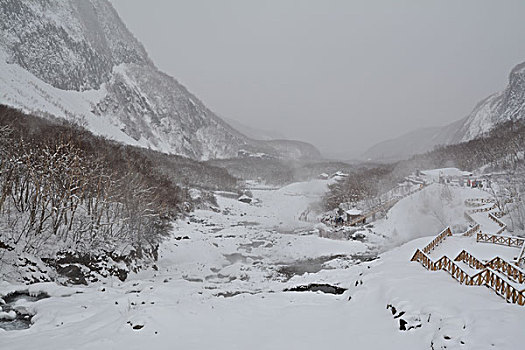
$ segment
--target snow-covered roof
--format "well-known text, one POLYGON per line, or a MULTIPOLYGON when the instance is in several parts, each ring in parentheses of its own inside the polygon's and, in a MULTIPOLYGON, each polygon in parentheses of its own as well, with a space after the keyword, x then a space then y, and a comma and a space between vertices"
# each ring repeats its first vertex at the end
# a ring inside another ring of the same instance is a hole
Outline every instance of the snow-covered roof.
POLYGON ((357 209, 353 208, 355 209, 350 209, 346 211, 346 214, 353 216, 355 216, 362 215, 362 211, 358 209, 357 209))
POLYGON ((238 200, 242 202, 248 203, 252 202, 253 199, 250 197, 246 195, 243 195, 239 197, 238 200))
POLYGON ((350 175, 341 171, 337 171, 336 173, 332 174, 332 177, 347 177, 350 175))

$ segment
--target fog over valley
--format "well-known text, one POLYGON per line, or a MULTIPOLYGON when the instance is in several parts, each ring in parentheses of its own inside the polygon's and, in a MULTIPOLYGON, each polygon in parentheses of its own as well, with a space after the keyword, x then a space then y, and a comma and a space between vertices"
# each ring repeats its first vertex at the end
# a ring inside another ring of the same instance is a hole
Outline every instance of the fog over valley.
POLYGON ((525 343, 525 51, 521 36, 525 28, 522 1, 462 1, 276 1, 0 0, 0 349, 19 350, 113 349, 117 350, 170 349, 521 349, 525 343))
POLYGON ((420 128, 446 125, 466 117, 480 100, 505 88, 509 71, 524 59, 525 51, 522 42, 525 25, 521 18, 525 5, 520 1, 506 1, 505 5, 492 1, 434 1, 423 4, 415 0, 399 2, 385 1, 296 1, 292 0, 255 2, 229 0, 220 2, 112 0, 128 27, 142 42, 159 67, 177 78, 204 101, 214 112, 254 128, 283 132, 289 138, 313 143, 328 157, 343 159, 356 158, 375 144, 420 128), (159 32, 167 35, 159 41, 159 32))

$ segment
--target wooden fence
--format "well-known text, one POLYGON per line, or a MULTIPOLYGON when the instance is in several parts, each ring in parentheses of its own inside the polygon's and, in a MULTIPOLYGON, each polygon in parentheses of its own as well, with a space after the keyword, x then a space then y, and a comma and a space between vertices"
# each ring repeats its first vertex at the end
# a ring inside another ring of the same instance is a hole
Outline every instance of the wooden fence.
POLYGON ((465 200, 465 205, 472 207, 478 206, 490 203, 495 203, 495 200, 491 198, 470 198, 465 200))
POLYGON ((496 233, 496 234, 500 234, 507 229, 507 225, 500 220, 497 216, 492 213, 489 213, 488 215, 490 219, 500 226, 500 228, 496 233))
POLYGON ((514 282, 522 284, 525 283, 525 274, 522 270, 499 257, 495 257, 486 264, 486 266, 494 270, 503 273, 507 277, 514 282))
POLYGON ((450 227, 444 230, 431 241, 423 250, 417 249, 410 261, 419 261, 429 271, 445 270, 460 283, 467 285, 485 285, 493 290, 508 302, 520 305, 525 305, 525 289, 519 291, 510 281, 521 284, 525 283, 525 274, 519 267, 521 260, 525 258, 525 238, 500 235, 506 229, 506 225, 499 218, 503 216, 504 212, 488 213, 489 218, 498 224, 500 228, 496 234, 482 233, 479 225, 469 214, 494 210, 497 206, 493 199, 478 198, 465 200, 465 204, 472 207, 494 202, 493 206, 467 210, 464 214, 466 219, 476 224, 462 235, 469 236, 476 233, 476 242, 490 243, 520 248, 522 249, 515 262, 516 267, 498 256, 487 262, 483 262, 464 250, 453 260, 444 255, 435 262, 427 255, 441 243, 447 237, 452 235, 450 227), (460 267, 455 261, 460 261, 472 268, 480 271, 472 276, 460 267))
POLYGON ((508 278, 514 282, 522 284, 525 283, 525 273, 520 269, 505 260, 500 257, 496 257, 485 263, 476 258, 465 250, 463 250, 453 261, 461 261, 465 263, 470 267, 479 270, 487 268, 490 268, 503 274, 508 278))
POLYGON ((462 284, 469 285, 479 285, 483 283, 483 277, 481 272, 471 276, 449 258, 447 256, 443 256, 435 262, 429 257, 425 253, 418 249, 415 253, 411 260, 420 262, 426 269, 431 271, 444 270, 448 272, 452 277, 462 284))
POLYGON ((461 261, 465 263, 470 267, 478 270, 486 268, 486 265, 465 250, 464 250, 453 260, 456 261, 461 261))
MULTIPOLYGON (((443 256, 435 262, 422 251, 418 248, 410 261, 419 261, 425 268, 432 271, 441 270, 445 270, 455 279, 460 283, 471 286, 476 286, 485 285, 492 289, 509 303, 514 303, 522 306, 525 305, 525 289, 520 291, 516 288, 504 278, 490 268, 485 267, 479 272, 471 276, 447 256, 443 256)), ((455 260, 460 261, 464 261, 472 267, 478 266, 480 267, 484 266, 483 263, 474 257, 466 251, 462 251, 455 260)), ((500 262, 495 262, 495 266, 501 268, 500 262)), ((506 267, 502 268, 504 272, 506 267)))
POLYGON ((487 207, 478 208, 466 210, 470 214, 483 212, 487 212, 495 209, 496 207, 495 203, 493 206, 487 207))
POLYGON ((436 260, 435 266, 436 270, 441 269, 446 271, 455 279, 461 284, 470 285, 479 285, 482 280, 482 276, 479 272, 473 276, 471 276, 466 272, 452 260, 446 256, 442 256, 437 262, 436 260))
POLYGON ((495 211, 497 212, 493 212, 492 215, 493 215, 497 218, 499 219, 503 217, 505 214, 505 212, 501 211, 495 211))
POLYGON ((499 295, 504 298, 507 302, 514 303, 521 305, 525 305, 525 290, 518 291, 516 288, 509 283, 503 278, 492 271, 492 270, 488 269, 484 271, 484 284, 492 289, 499 295))
POLYGON ((423 252, 419 249, 417 249, 415 253, 411 259, 411 261, 416 261, 420 262, 427 270, 435 271, 435 265, 433 261, 423 252))
POLYGON ((462 234, 465 236, 472 236, 474 233, 481 232, 480 228, 480 224, 476 224, 465 232, 462 234))
POLYGON ((426 246, 423 248, 423 252, 427 254, 431 252, 434 249, 448 236, 452 236, 452 233, 450 227, 449 227, 444 230, 437 236, 426 246))
POLYGON ((476 241, 484 243, 490 243, 507 246, 521 248, 525 241, 525 238, 516 237, 512 236, 506 236, 497 234, 477 233, 476 241))

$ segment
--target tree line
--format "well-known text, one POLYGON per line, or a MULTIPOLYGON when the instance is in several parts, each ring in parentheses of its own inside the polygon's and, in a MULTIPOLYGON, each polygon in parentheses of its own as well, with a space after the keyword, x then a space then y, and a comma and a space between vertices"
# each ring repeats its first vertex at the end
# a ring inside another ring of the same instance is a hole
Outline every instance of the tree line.
POLYGON ((525 122, 521 120, 511 120, 497 126, 490 132, 474 140, 453 145, 440 146, 433 150, 396 163, 375 166, 356 170, 346 179, 330 186, 330 190, 325 197, 323 203, 326 210, 330 210, 338 207, 340 203, 352 202, 356 203, 360 201, 370 199, 392 188, 405 177, 416 170, 450 167, 456 167, 464 170, 473 171, 482 167, 485 172, 501 171, 518 173, 524 169, 525 136, 525 122))
POLYGON ((185 162, 191 166, 181 166, 175 171, 178 158, 120 144, 93 135, 86 130, 62 121, 52 122, 0 105, 0 241, 18 251, 31 253, 42 256, 65 250, 81 252, 112 251, 134 251, 138 256, 151 251, 169 231, 169 222, 182 213, 192 209, 191 199, 186 188, 180 182, 189 181, 173 175, 186 171, 192 181, 210 182, 210 188, 217 187, 223 183, 236 187, 236 179, 230 176, 224 169, 214 168, 189 160, 185 162), (217 183, 208 175, 191 176, 197 172, 217 174, 217 183), (166 158, 171 159, 171 163, 162 163, 166 158))

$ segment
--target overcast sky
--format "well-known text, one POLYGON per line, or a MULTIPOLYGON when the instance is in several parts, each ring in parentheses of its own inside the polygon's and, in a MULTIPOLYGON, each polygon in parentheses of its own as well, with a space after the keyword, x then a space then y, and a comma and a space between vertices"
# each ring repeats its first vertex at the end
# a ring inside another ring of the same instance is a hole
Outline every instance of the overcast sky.
POLYGON ((504 88, 511 68, 525 59, 525 0, 437 0, 433 1, 351 0, 111 0, 127 26, 144 45, 159 68, 175 77, 220 116, 237 120, 249 126, 279 131, 287 137, 312 142, 326 155, 337 155, 349 158, 360 153, 377 142, 397 136, 419 127, 443 125, 466 116, 478 101, 490 94, 504 88))

